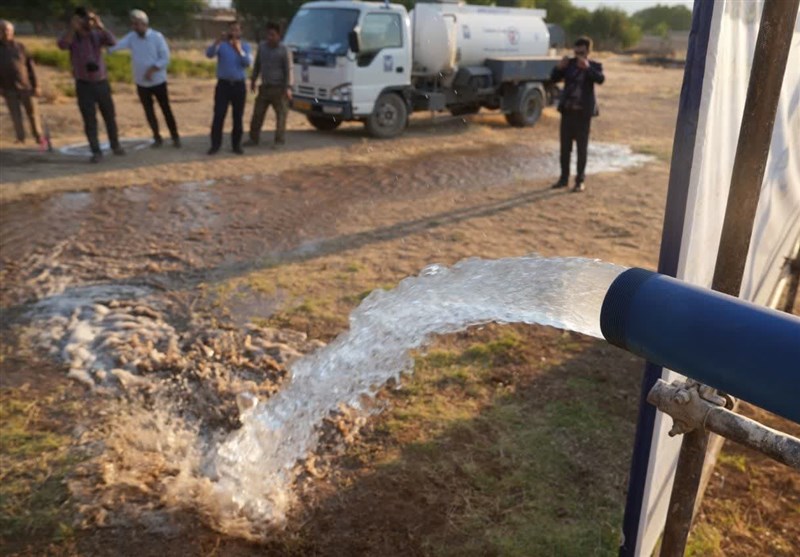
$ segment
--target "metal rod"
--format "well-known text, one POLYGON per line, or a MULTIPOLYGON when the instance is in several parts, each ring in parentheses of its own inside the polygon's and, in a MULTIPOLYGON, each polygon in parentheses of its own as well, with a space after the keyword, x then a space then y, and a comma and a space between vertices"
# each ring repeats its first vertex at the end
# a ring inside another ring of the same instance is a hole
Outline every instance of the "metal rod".
POLYGON ((800 288, 800 250, 793 260, 789 262, 789 272, 790 276, 789 280, 789 284, 786 295, 785 307, 782 309, 787 313, 792 313, 797 295, 800 288))
MULTIPOLYGON (((741 124, 728 199, 712 285, 712 289, 735 296, 739 294, 772 135, 773 126, 794 29, 800 0, 765 0, 753 59, 744 111, 741 124)), ((708 443, 708 434, 704 429, 685 434, 682 444, 669 505, 660 557, 682 557, 691 527, 708 443)))
POLYGON ((696 384, 692 386, 688 382, 676 382, 671 385, 659 379, 647 395, 647 400, 672 417, 674 422, 671 435, 697 429, 704 429, 718 434, 725 438, 762 453, 788 466, 800 470, 800 439, 773 429, 749 418, 739 415, 718 404, 705 400, 696 384))
POLYGON ((796 469, 800 470, 800 440, 796 438, 773 429, 751 419, 740 415, 723 408, 719 407, 711 410, 706 419, 705 425, 707 429, 733 441, 762 453, 779 462, 796 469))

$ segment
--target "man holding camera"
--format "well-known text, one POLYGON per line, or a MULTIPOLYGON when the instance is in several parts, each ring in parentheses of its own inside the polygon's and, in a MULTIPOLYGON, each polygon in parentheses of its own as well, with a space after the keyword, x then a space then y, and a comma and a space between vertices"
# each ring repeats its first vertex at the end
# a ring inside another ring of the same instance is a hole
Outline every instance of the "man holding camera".
POLYGON ((206 49, 206 57, 211 58, 217 58, 217 76, 218 80, 215 91, 214 106, 214 113, 211 131, 211 146, 207 154, 212 155, 217 153, 221 147, 223 127, 229 104, 232 106, 233 118, 233 128, 231 136, 233 153, 243 154, 241 143, 243 132, 243 116, 246 99, 246 70, 252 63, 251 50, 249 44, 241 39, 241 25, 235 20, 229 25, 229 31, 223 34, 211 45, 206 49))
POLYGON ((117 155, 125 155, 124 149, 120 145, 115 117, 115 110, 102 51, 103 47, 113 46, 117 41, 112 33, 107 30, 98 16, 85 8, 77 7, 71 19, 69 29, 58 41, 59 48, 69 51, 75 80, 78 104, 84 123, 85 132, 92 152, 90 162, 97 163, 103 158, 98 138, 96 107, 99 109, 104 119, 111 149, 117 155))
POLYGON ((159 104, 171 136, 174 147, 179 148, 181 144, 176 124, 169 101, 167 85, 167 69, 170 59, 170 51, 163 34, 149 27, 149 18, 143 10, 134 9, 130 13, 132 31, 123 37, 108 52, 114 52, 125 49, 130 49, 134 77, 138 96, 153 134, 153 148, 160 148, 163 144, 154 107, 154 98, 159 104))
POLYGON ((560 137, 560 157, 561 177, 551 188, 556 189, 566 187, 568 183, 572 146, 573 140, 577 146, 577 174, 572 192, 581 192, 585 190, 585 174, 591 119, 599 114, 594 88, 595 84, 602 84, 604 80, 602 65, 588 58, 593 42, 587 37, 579 37, 574 44, 575 57, 571 58, 565 56, 551 72, 551 81, 556 82, 564 80, 565 84, 559 102, 558 109, 561 114, 560 137))

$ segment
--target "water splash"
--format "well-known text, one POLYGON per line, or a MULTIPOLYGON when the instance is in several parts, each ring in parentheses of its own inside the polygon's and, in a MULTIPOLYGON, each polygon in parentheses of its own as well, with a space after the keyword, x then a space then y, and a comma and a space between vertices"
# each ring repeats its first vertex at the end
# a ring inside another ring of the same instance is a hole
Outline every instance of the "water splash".
POLYGON ((419 276, 405 279, 393 291, 374 291, 350 316, 350 330, 323 349, 293 363, 290 383, 267 401, 243 400, 242 427, 206 456, 205 473, 211 480, 217 507, 254 524, 280 524, 292 503, 292 484, 295 479, 297 461, 307 456, 317 444, 320 424, 331 412, 343 406, 361 407, 364 397, 372 397, 381 386, 413 368, 409 350, 422 346, 431 335, 454 332, 486 322, 542 324, 600 337, 599 316, 604 294, 623 267, 588 259, 527 257, 492 260, 467 259, 450 268, 435 265, 425 268, 419 276))

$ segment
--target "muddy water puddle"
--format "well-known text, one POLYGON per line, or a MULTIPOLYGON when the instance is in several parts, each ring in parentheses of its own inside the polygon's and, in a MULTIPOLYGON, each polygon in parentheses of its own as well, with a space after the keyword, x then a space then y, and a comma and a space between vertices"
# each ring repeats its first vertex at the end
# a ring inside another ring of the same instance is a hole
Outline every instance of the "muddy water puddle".
MULTIPOLYGON (((349 221, 349 216, 365 213, 379 200, 420 200, 423 204, 425 194, 443 190, 463 191, 500 186, 521 179, 544 180, 558 174, 555 144, 496 147, 439 156, 419 157, 390 165, 344 165, 197 182, 117 188, 27 198, 2 205, 0 229, 0 308, 56 294, 66 287, 88 283, 129 281, 171 289, 235 272, 259 261, 312 255, 320 244, 338 236, 340 223, 349 221)), ((625 145, 593 144, 590 155, 590 172, 616 171, 648 162, 649 157, 631 152, 625 145)))

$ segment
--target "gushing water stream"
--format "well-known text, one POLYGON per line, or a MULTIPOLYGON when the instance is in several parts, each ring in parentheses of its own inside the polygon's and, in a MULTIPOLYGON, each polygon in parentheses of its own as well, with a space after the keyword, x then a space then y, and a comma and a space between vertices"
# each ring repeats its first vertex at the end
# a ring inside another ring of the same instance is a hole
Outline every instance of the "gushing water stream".
POLYGON ((290 382, 279 392, 263 403, 252 399, 242 414, 243 427, 207 455, 206 473, 212 479, 218 507, 255 523, 280 523, 291 503, 295 464, 317 445, 318 427, 327 415, 343 405, 359 408, 364 396, 373 396, 382 385, 413 367, 409 351, 422 346, 431 335, 449 333, 487 322, 542 324, 600 337, 599 317, 604 295, 623 267, 588 259, 524 257, 493 260, 468 259, 449 268, 436 265, 425 268, 419 276, 405 279, 393 291, 374 291, 350 316, 350 329, 326 347, 292 365, 290 382))

